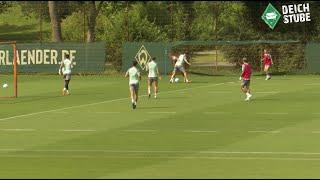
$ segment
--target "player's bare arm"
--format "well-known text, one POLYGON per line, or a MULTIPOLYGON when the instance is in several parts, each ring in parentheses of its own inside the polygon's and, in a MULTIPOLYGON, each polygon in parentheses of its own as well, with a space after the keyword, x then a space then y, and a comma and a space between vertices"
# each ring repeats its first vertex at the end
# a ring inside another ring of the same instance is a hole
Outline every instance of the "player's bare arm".
POLYGON ((61 75, 62 69, 64 65, 63 61, 62 61, 59 68, 59 73, 58 71, 59 75, 61 75))
POLYGON ((192 65, 191 64, 185 57, 184 60, 188 65, 192 65))

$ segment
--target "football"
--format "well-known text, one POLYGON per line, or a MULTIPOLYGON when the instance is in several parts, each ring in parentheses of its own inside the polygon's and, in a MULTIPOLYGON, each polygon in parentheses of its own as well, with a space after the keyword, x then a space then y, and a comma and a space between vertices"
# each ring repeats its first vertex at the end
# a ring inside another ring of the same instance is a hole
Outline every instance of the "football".
POLYGON ((175 78, 174 80, 176 83, 179 82, 179 78, 175 78))
POLYGON ((3 88, 7 88, 8 86, 8 84, 4 83, 3 86, 3 88))

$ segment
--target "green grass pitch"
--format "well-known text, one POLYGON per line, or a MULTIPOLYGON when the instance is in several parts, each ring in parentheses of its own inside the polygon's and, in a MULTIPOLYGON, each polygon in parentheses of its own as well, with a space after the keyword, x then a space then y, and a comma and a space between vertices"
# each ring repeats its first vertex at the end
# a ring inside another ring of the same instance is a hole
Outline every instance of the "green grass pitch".
POLYGON ((160 81, 160 92, 157 99, 148 99, 146 95, 146 78, 144 77, 140 86, 140 97, 136 111, 131 109, 128 87, 128 80, 123 77, 93 76, 73 76, 70 86, 71 96, 61 97, 63 82, 59 76, 21 75, 19 79, 19 99, 0 99, 0 178, 320 178, 320 110, 320 84, 319 77, 314 75, 296 76, 275 76, 269 81, 265 81, 263 76, 254 76, 251 83, 253 97, 251 102, 244 102, 245 95, 240 92, 238 76, 191 76, 193 83, 189 84, 179 83, 169 85, 167 77, 160 81))

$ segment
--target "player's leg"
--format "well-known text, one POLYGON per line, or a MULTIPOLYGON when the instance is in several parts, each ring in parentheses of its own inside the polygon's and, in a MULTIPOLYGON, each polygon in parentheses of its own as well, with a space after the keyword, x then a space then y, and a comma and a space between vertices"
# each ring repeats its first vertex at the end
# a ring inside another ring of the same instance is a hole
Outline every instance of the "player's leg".
POLYGON ((154 82, 154 97, 157 98, 158 88, 158 79, 155 79, 154 82))
POLYGON ((65 80, 65 85, 66 93, 68 96, 69 92, 69 84, 70 80, 65 80))
POLYGON ((270 70, 271 65, 269 65, 267 70, 268 74, 268 80, 271 79, 271 75, 270 70))
POLYGON ((174 82, 174 78, 176 74, 177 68, 176 66, 175 66, 170 79, 170 83, 173 83, 174 82))
POLYGON ((132 85, 129 86, 131 101, 133 109, 135 109, 135 97, 134 86, 132 85))
POLYGON ((63 96, 66 95, 67 87, 67 80, 66 75, 63 75, 64 85, 64 89, 63 87, 62 94, 63 96))
POLYGON ((247 89, 242 85, 241 84, 241 88, 240 88, 243 93, 246 93, 247 91, 247 89))
POLYGON ((150 98, 151 94, 151 90, 152 82, 151 78, 148 78, 147 85, 148 83, 148 98, 150 98))
POLYGON ((71 78, 71 74, 66 74, 65 77, 65 92, 68 96, 70 94, 69 91, 69 85, 71 78))
POLYGON ((180 71, 182 72, 186 83, 192 82, 188 80, 187 73, 185 69, 183 68, 185 67, 180 67, 180 71))
POLYGON ((269 71, 270 65, 265 65, 264 68, 264 70, 266 74, 266 79, 264 80, 269 80, 271 77, 269 71))
POLYGON ((182 74, 184 81, 182 82, 186 82, 185 74, 182 72, 180 73, 182 74))
POLYGON ((245 80, 245 84, 244 82, 246 90, 246 96, 247 96, 246 100, 250 100, 250 99, 252 96, 250 88, 250 80, 245 80))
POLYGON ((192 82, 190 81, 189 81, 187 77, 187 73, 186 72, 182 73, 184 74, 184 78, 186 83, 192 82))

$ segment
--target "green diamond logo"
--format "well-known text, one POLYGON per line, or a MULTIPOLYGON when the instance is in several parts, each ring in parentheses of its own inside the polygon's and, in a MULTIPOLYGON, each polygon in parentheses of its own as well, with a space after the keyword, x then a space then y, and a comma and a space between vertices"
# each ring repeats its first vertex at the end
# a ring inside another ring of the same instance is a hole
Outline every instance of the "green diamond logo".
POLYGON ((281 15, 275 7, 270 3, 269 4, 265 10, 262 16, 261 17, 268 26, 272 29, 274 29, 274 28, 278 22, 281 16, 281 15))
POLYGON ((143 70, 145 70, 147 63, 151 61, 151 57, 152 58, 147 50, 143 44, 140 49, 136 55, 135 58, 138 63, 143 70))

